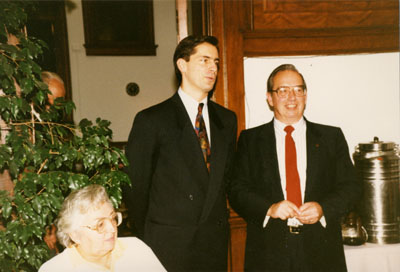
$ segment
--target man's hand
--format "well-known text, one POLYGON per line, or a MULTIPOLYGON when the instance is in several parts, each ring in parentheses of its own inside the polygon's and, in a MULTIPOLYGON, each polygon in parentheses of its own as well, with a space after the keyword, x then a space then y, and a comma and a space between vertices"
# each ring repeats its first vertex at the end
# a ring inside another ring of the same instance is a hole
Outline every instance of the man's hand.
POLYGON ((290 218, 296 217, 300 215, 300 211, 298 207, 293 203, 287 200, 284 200, 274 204, 268 209, 267 216, 269 216, 273 218, 279 218, 282 220, 286 220, 290 218))
POLYGON ((299 213, 300 214, 295 217, 303 224, 313 224, 319 221, 323 215, 322 207, 316 202, 307 202, 302 205, 299 209, 299 213))

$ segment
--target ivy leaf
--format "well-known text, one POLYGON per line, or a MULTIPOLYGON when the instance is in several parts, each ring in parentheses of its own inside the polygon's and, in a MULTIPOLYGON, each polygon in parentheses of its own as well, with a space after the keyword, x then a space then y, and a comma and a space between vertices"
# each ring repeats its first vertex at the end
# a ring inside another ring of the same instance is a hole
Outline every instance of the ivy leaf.
POLYGON ((76 108, 74 103, 71 101, 67 101, 65 105, 65 110, 68 115, 70 115, 75 108, 76 108))
POLYGON ((18 174, 19 170, 18 166, 15 160, 11 160, 13 161, 9 162, 9 167, 10 173, 12 176, 16 176, 18 174))
POLYGON ((92 125, 92 122, 85 118, 86 119, 82 119, 79 124, 79 125, 81 128, 82 129, 88 127, 92 125))
POLYGON ((120 149, 115 148, 113 151, 117 153, 118 153, 120 159, 121 159, 123 166, 129 166, 129 163, 126 156, 125 155, 120 149))
POLYGON ((10 90, 8 91, 5 92, 7 93, 11 93, 11 91, 15 91, 15 88, 13 82, 8 78, 6 77, 2 79, 1 83, 2 89, 6 90, 10 90))
POLYGON ((36 212, 41 213, 42 208, 42 204, 39 198, 40 197, 34 197, 32 201, 33 207, 36 212))
POLYGON ((15 53, 17 50, 17 48, 13 45, 8 44, 4 43, 1 43, 0 45, 0 49, 6 51, 6 52, 15 53))
POLYGON ((36 236, 37 237, 40 239, 42 239, 42 235, 44 232, 45 231, 41 229, 41 226, 36 225, 32 225, 31 228, 31 230, 36 236))
POLYGON ((53 194, 50 194, 49 196, 51 205, 57 210, 59 210, 61 208, 63 199, 62 195, 61 197, 60 197, 53 194))
POLYGON ((11 78, 14 72, 14 67, 7 61, 5 57, 1 56, 0 61, 0 62, 2 69, 2 73, 6 75, 7 77, 11 78))
MULTIPOLYGON (((23 93, 28 94, 32 92, 34 87, 34 80, 33 80, 30 78, 22 78, 19 83, 20 83, 21 91, 22 89, 23 93)), ((29 69, 29 73, 30 71, 31 73, 30 66, 27 67, 30 67, 25 69, 29 69)))
POLYGON ((110 121, 106 120, 103 120, 99 118, 98 119, 97 117, 96 122, 99 127, 107 127, 111 124, 110 121))
POLYGON ((20 62, 20 65, 19 66, 21 71, 26 74, 28 75, 32 74, 32 69, 31 65, 27 62, 23 61, 25 62, 20 62))
MULTIPOLYGON (((27 227, 25 228, 23 228, 22 231, 20 238, 24 246, 27 242, 31 235, 30 235, 31 233, 29 228, 27 227)), ((24 249, 24 252, 25 256, 29 256, 29 251, 24 249)))
POLYGON ((35 94, 37 95, 35 96, 37 101, 38 101, 40 105, 43 104, 43 103, 45 100, 47 96, 47 95, 48 94, 43 91, 39 91, 35 94))
POLYGON ((3 212, 2 213, 4 218, 7 219, 8 219, 11 213, 12 209, 11 202, 6 201, 6 202, 3 203, 2 210, 3 212))

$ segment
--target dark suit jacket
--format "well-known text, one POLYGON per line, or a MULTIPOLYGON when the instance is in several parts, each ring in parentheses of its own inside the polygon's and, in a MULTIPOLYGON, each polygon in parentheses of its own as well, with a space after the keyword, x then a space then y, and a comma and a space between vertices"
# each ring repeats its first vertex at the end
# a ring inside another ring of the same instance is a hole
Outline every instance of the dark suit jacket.
MULTIPOLYGON (((263 224, 267 212, 270 206, 284 199, 279 172, 273 121, 264 125, 243 131, 239 138, 237 152, 230 176, 230 182, 229 201, 234 210, 247 221, 247 234, 245 264, 246 271, 284 271, 289 269, 287 242, 287 221, 270 218, 264 229, 263 224)), ((357 182, 353 165, 349 156, 349 150, 342 131, 338 128, 313 123, 306 121, 307 165, 306 176, 305 202, 316 201, 321 205, 327 224, 325 229, 319 222, 311 225, 303 225, 303 238, 306 263, 311 270, 328 271, 345 271, 346 267, 342 242, 340 219, 343 214, 352 207, 354 203, 359 197, 361 188, 357 182)))
POLYGON ((169 99, 159 104, 144 110, 136 115, 129 138, 126 152, 130 165, 127 170, 132 183, 132 189, 126 201, 139 237, 145 241, 153 250, 168 271, 187 271, 191 270, 212 271, 222 271, 227 269, 227 251, 229 231, 225 181, 224 180, 235 150, 237 125, 235 113, 211 101, 208 102, 211 137, 211 169, 209 174, 203 157, 198 139, 186 110, 177 93, 169 99))

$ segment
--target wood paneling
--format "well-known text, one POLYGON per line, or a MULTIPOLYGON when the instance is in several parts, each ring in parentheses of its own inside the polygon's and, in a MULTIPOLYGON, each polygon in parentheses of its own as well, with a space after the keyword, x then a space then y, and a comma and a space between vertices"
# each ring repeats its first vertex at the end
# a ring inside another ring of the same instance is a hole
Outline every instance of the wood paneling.
POLYGON ((390 26, 396 23, 396 11, 398 14, 398 1, 388 1, 376 0, 362 1, 356 0, 348 1, 321 1, 287 0, 283 1, 269 0, 253 0, 254 30, 271 29, 291 29, 296 28, 300 29, 323 28, 347 28, 377 26, 390 26))
POLYGON ((212 35, 219 39, 220 68, 219 75, 216 83, 215 90, 213 94, 213 99, 222 105, 228 108, 229 107, 228 98, 228 93, 227 89, 226 76, 227 71, 226 58, 224 53, 225 51, 225 46, 223 37, 225 36, 224 33, 225 29, 223 23, 224 18, 223 13, 223 1, 210 1, 207 5, 207 18, 208 22, 206 23, 207 27, 205 34, 212 35))
POLYGON ((302 55, 329 55, 359 53, 372 53, 398 51, 399 40, 398 39, 398 28, 392 26, 388 27, 354 28, 332 29, 274 30, 262 31, 264 32, 249 31, 243 32, 244 43, 243 54, 248 57, 261 56, 279 56, 302 55))
POLYGON ((395 51, 399 50, 399 1, 387 0, 325 1, 284 0, 280 1, 274 0, 253 0, 251 4, 250 18, 249 27, 242 32, 244 40, 244 56, 274 56, 332 54, 366 53, 395 51))
POLYGON ((231 211, 230 224, 230 229, 231 235, 229 251, 228 271, 243 271, 244 258, 245 252, 245 247, 244 247, 246 239, 246 222, 235 213, 231 211))

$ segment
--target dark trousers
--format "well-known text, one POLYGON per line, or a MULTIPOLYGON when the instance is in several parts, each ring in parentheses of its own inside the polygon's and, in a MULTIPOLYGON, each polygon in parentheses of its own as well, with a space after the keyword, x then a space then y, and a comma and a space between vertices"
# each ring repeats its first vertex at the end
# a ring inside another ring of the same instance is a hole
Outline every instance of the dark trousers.
POLYGON ((293 272, 304 272, 309 271, 308 267, 307 267, 304 248, 303 243, 303 235, 301 232, 298 234, 293 234, 288 231, 287 238, 287 244, 289 253, 290 271, 293 272))

